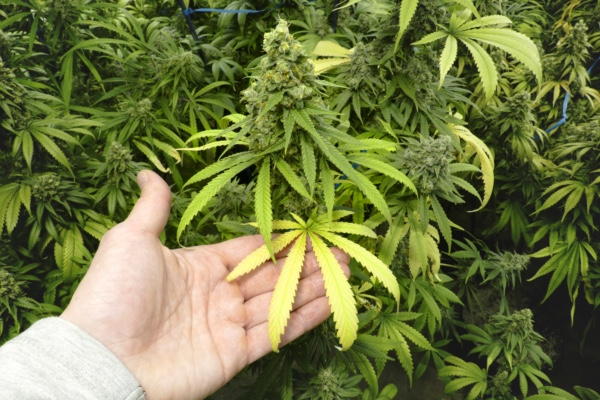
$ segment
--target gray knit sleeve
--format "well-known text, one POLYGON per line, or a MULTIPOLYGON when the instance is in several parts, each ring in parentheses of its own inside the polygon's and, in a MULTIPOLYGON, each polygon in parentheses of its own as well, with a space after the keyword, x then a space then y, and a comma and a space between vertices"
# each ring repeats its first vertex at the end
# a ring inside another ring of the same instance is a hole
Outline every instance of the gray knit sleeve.
POLYGON ((144 400, 144 392, 134 377, 120 360, 97 340, 75 325, 61 318, 54 317, 40 320, 23 333, 0 347, 0 399, 37 400, 99 399, 106 400, 144 400))

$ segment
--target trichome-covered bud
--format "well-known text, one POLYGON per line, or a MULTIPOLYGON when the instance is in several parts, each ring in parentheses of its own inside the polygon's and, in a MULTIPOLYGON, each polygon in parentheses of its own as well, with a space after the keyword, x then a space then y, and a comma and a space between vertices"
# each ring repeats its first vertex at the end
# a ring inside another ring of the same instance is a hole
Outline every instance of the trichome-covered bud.
POLYGON ((132 159, 131 151, 118 142, 113 142, 110 147, 106 155, 106 161, 109 165, 111 170, 117 173, 123 173, 131 169, 132 167, 131 163, 132 159))
POLYGON ((32 188, 32 195, 34 199, 41 203, 46 203, 58 194, 60 185, 60 178, 54 173, 45 173, 33 177, 32 188))
POLYGON ((433 192, 438 185, 439 182, 445 180, 450 174, 449 165, 455 157, 455 152, 450 139, 448 136, 442 136, 435 138, 427 137, 420 141, 412 140, 408 142, 408 147, 399 153, 396 160, 397 166, 409 176, 423 194, 427 195, 433 192))
POLYGON ((0 268, 0 299, 2 298, 15 299, 22 296, 22 290, 18 282, 15 278, 13 274, 8 271, 0 268))

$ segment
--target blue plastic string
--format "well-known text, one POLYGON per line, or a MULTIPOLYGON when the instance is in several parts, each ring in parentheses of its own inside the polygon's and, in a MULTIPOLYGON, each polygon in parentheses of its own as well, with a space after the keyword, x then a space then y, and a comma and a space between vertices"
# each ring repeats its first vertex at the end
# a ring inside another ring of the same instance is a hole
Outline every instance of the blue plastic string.
POLYGON ((260 10, 244 9, 226 9, 204 8, 193 9, 187 8, 182 11, 184 15, 189 16, 195 13, 214 13, 237 14, 254 14, 266 12, 275 9, 283 7, 284 3, 282 2, 272 7, 260 10))
MULTIPOLYGON (((562 114, 562 118, 558 122, 554 124, 546 130, 546 133, 550 133, 552 131, 563 125, 567 122, 568 118, 567 111, 571 96, 569 92, 567 92, 563 101, 562 114)), ((600 56, 594 62, 587 70, 588 76, 593 69, 600 61, 600 56)), ((536 139, 540 139, 537 136, 536 139)))

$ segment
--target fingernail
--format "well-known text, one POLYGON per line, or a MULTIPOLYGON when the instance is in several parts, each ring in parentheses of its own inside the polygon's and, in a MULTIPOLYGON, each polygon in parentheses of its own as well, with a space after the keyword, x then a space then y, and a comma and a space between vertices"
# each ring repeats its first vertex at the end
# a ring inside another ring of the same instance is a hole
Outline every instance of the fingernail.
POLYGON ((138 173, 137 177, 137 181, 140 188, 141 189, 143 189, 143 187, 146 183, 148 180, 148 174, 146 171, 142 171, 138 173))

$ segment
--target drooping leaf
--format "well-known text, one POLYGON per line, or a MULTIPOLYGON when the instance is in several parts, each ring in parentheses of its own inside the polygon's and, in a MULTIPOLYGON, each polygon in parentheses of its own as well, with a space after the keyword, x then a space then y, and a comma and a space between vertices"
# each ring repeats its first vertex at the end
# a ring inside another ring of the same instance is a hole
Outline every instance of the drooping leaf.
POLYGON ((62 97, 65 104, 68 107, 70 103, 71 96, 73 85, 73 60, 74 52, 69 52, 63 57, 61 66, 62 80, 61 85, 62 97))
POLYGON ((426 271, 428 264, 427 245, 424 233, 414 227, 411 226, 409 238, 409 269, 413 278, 417 277, 421 270, 426 271))
POLYGON ((186 182, 184 186, 187 186, 194 183, 199 182, 210 177, 235 166, 239 164, 247 161, 252 160, 257 157, 254 153, 249 152, 247 153, 239 153, 220 160, 208 166, 200 171, 194 175, 186 182))
POLYGON ((219 191, 224 186, 236 175, 253 164, 253 160, 235 165, 212 180, 194 197, 182 216, 177 231, 177 239, 178 241, 185 228, 189 225, 191 221, 219 191))
POLYGON ((311 54, 314 56, 333 57, 348 57, 352 52, 352 50, 347 49, 341 46, 337 43, 329 40, 322 40, 317 43, 311 54))
POLYGON ((350 161, 379 172, 388 176, 403 184, 408 188, 415 194, 417 194, 417 190, 413 182, 403 173, 397 169, 390 165, 382 161, 375 158, 364 155, 356 155, 356 154, 348 157, 350 161))
POLYGON ((379 257, 385 264, 390 265, 393 260, 401 240, 405 237, 409 230, 409 225, 405 221, 405 217, 403 213, 395 217, 384 239, 379 253, 379 257))
POLYGON ((452 241, 452 233, 449 219, 439 201, 435 195, 430 196, 430 201, 435 218, 439 228, 450 250, 452 241))
POLYGON ((151 149, 141 142, 133 139, 133 142, 138 149, 143 153, 154 166, 162 172, 166 173, 171 171, 162 164, 157 155, 151 149))
POLYGON ((391 215, 386 202, 382 195, 371 181, 366 177, 364 175, 357 172, 343 155, 332 144, 317 133, 309 132, 314 140, 326 157, 328 157, 334 165, 340 169, 348 178, 352 180, 380 212, 385 216, 388 221, 391 221, 391 215))
POLYGON ((401 38, 408 27, 417 9, 420 0, 402 0, 400 7, 399 14, 399 30, 396 36, 395 43, 394 52, 396 52, 400 43, 401 38))
POLYGON ((255 194, 255 210, 257 225, 262 236, 266 246, 274 260, 274 256, 271 245, 272 222, 273 220, 271 198, 271 182, 270 159, 269 157, 265 157, 262 162, 258 175, 255 194))
POLYGON ((514 31, 510 29, 492 28, 481 28, 467 31, 469 38, 478 40, 485 43, 495 46, 505 51, 517 59, 533 72, 539 82, 542 82, 542 68, 538 49, 531 39, 519 32, 514 31))
POLYGON ((301 155, 304 174, 307 180, 311 195, 314 193, 316 183, 317 171, 317 164, 314 152, 314 149, 305 136, 306 135, 301 135, 300 139, 301 147, 301 155))
POLYGON ((31 134, 42 146, 51 156, 68 170, 72 174, 71 166, 65 154, 55 142, 50 138, 42 133, 32 130, 31 134))
POLYGON ((320 171, 323 194, 327 211, 328 218, 331 220, 332 216, 335 198, 335 187, 334 183, 333 174, 326 162, 327 161, 321 160, 321 171, 320 171))
POLYGON ((282 175, 294 190, 296 190, 299 194, 312 201, 313 200, 311 196, 306 189, 304 185, 300 179, 293 170, 290 165, 281 158, 277 158, 275 162, 276 162, 276 166, 282 175))
POLYGON ((351 234, 355 234, 365 236, 376 239, 377 235, 374 231, 367 227, 363 225, 352 223, 335 221, 327 224, 325 226, 328 232, 333 232, 351 234))

